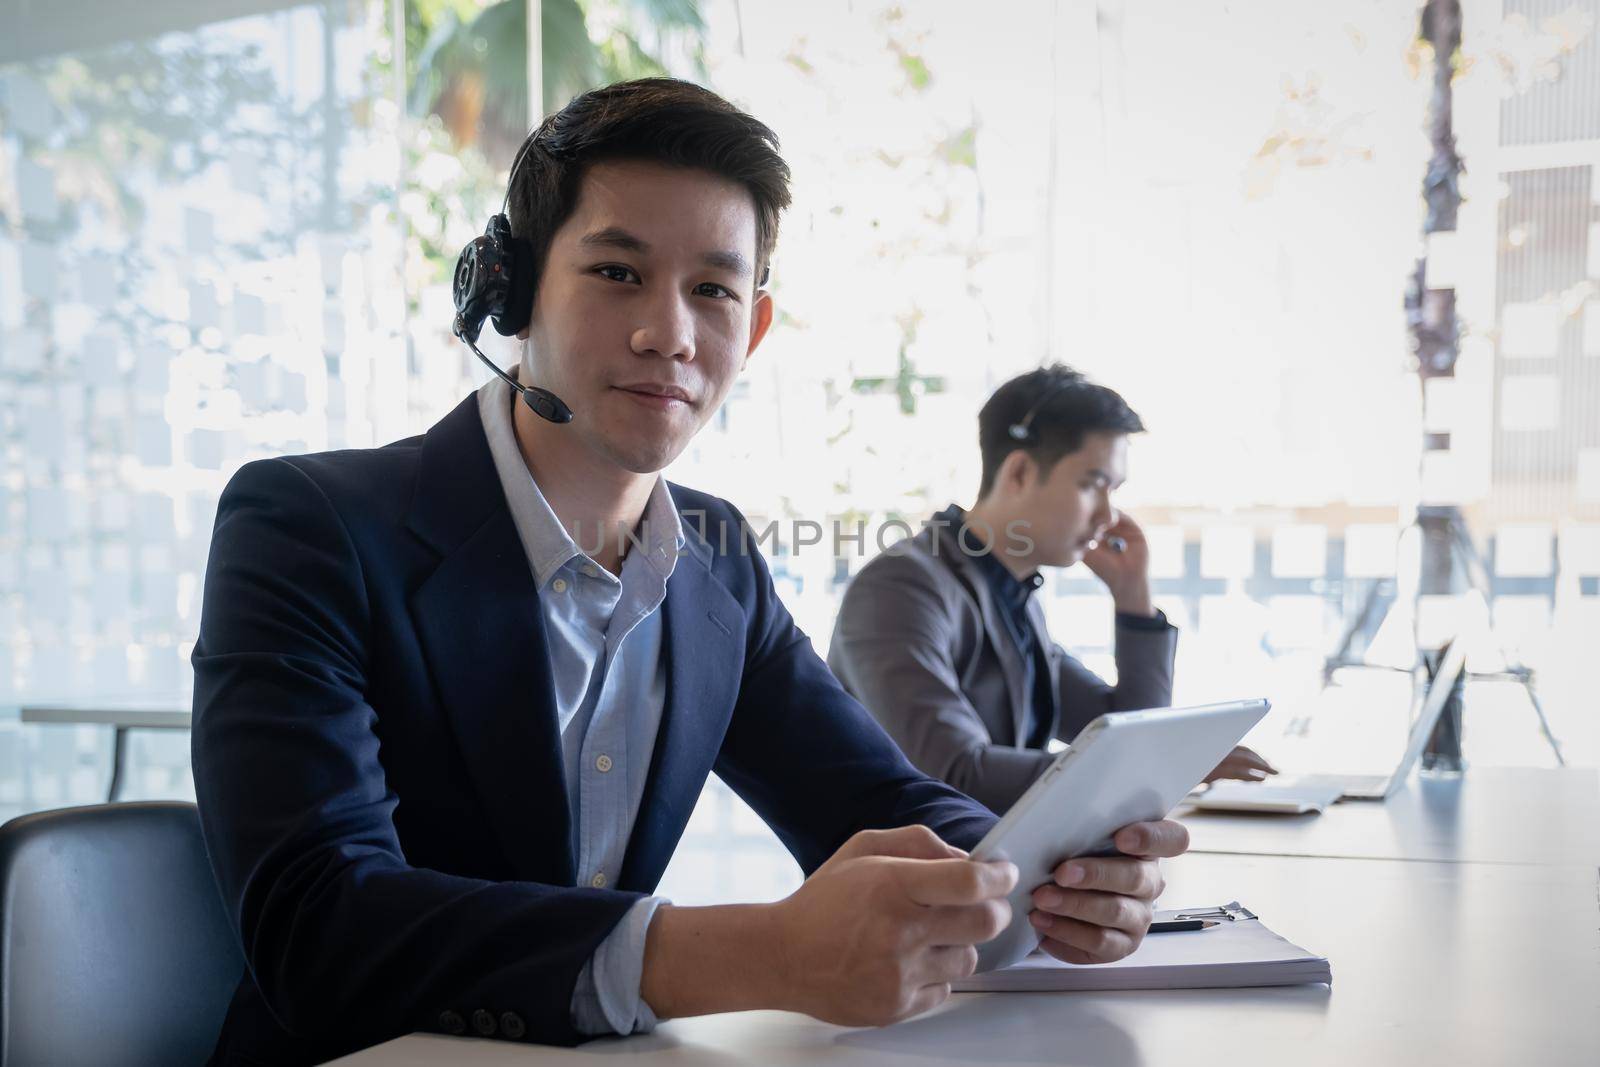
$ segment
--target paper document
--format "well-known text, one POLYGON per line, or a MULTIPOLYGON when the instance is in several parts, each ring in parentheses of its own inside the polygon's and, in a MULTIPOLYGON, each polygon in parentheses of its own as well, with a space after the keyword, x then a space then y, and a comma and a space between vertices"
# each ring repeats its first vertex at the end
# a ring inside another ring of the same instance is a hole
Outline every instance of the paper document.
MULTIPOLYGON (((1283 939, 1255 918, 1225 921, 1203 930, 1148 935, 1134 954, 1110 964, 1082 965, 1067 964, 1042 953, 1033 954, 1007 969, 975 975, 952 983, 953 992, 975 992, 1216 988, 1332 983, 1329 961, 1283 939)), ((1167 920, 1190 911, 1158 911, 1156 920, 1167 920)))

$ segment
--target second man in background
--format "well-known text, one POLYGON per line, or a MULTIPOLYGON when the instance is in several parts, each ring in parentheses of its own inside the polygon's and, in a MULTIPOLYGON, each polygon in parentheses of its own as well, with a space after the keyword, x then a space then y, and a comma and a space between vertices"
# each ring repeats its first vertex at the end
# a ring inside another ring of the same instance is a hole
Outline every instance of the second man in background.
MULTIPOLYGON (((1110 503, 1126 474, 1128 436, 1145 430, 1142 421, 1117 393, 1060 364, 1023 374, 999 387, 978 415, 982 478, 977 502, 969 511, 953 505, 934 516, 922 532, 877 556, 852 580, 840 608, 828 661, 835 674, 887 729, 914 764, 1003 814, 1055 758, 1046 748, 1052 738, 1068 741, 1103 712, 1169 706, 1178 631, 1153 604, 1148 545, 1139 526, 1110 503), (1107 683, 1051 641, 1037 597, 1042 567, 1067 567, 1081 561, 1108 587, 1116 610, 1116 685, 1107 683)), ((1241 746, 1210 776, 1255 779, 1276 772, 1254 752, 1241 746)))

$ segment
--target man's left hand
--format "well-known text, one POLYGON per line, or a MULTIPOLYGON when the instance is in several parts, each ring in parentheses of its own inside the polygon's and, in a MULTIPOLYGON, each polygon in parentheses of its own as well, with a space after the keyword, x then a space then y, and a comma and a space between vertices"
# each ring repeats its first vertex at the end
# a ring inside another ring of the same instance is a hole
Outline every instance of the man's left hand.
POLYGON ((1149 568, 1149 546, 1143 531, 1131 517, 1123 514, 1103 534, 1094 548, 1087 550, 1082 561, 1107 587, 1115 602, 1116 610, 1142 616, 1154 616, 1149 568), (1112 547, 1113 538, 1122 545, 1120 552, 1112 547))
POLYGON ((1043 950, 1058 959, 1075 964, 1108 963, 1131 954, 1142 941, 1153 918, 1153 904, 1164 888, 1158 859, 1178 856, 1188 849, 1189 839, 1185 826, 1170 820, 1132 824, 1118 831, 1112 841, 1124 857, 1083 857, 1066 861, 1055 870, 1052 881, 1034 891, 1030 921, 1041 934, 1043 950))

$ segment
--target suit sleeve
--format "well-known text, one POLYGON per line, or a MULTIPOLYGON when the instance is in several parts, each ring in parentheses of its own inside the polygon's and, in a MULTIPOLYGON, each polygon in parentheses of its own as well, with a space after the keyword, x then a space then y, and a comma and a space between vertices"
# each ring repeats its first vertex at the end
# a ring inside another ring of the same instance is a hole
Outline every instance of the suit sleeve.
POLYGON ((920 770, 945 781, 999 813, 1008 810, 1055 758, 1048 752, 994 743, 983 721, 962 690, 954 663, 950 615, 932 577, 912 560, 884 554, 853 580, 840 609, 829 659, 841 678, 920 770))
POLYGON ((1057 677, 1061 712, 1057 736, 1068 743, 1091 721, 1106 712, 1166 707, 1171 703, 1178 630, 1159 615, 1161 626, 1146 625, 1154 620, 1137 620, 1137 624, 1119 618, 1115 631, 1116 686, 1110 685, 1072 656, 1056 646, 1060 661, 1057 677))
POLYGON ((221 895, 238 933, 251 976, 276 1019, 295 1036, 359 1046, 407 1032, 444 1029, 443 1013, 519 1015, 527 1040, 575 1044, 570 1005, 579 971, 638 896, 612 891, 458 877, 408 865, 391 818, 399 799, 384 780, 378 715, 367 701, 369 611, 360 558, 336 510, 311 476, 286 460, 249 464, 235 476, 220 501, 207 573, 202 624, 194 654, 195 692, 192 763, 205 840, 221 895))
POLYGON ((733 716, 714 770, 769 824, 809 875, 857 830, 923 824, 957 847, 971 849, 995 822, 994 814, 964 794, 916 770, 872 717, 840 685, 777 597, 769 572, 758 553, 750 553, 755 576, 744 676, 733 716))

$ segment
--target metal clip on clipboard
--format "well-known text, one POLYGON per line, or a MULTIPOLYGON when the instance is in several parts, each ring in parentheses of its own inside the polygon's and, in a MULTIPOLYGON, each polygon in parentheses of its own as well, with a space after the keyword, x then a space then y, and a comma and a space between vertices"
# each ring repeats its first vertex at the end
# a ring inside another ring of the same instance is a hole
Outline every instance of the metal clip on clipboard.
POLYGON ((1258 918, 1254 913, 1245 908, 1236 900, 1227 904, 1207 909, 1196 909, 1177 912, 1170 919, 1181 921, 1190 920, 1204 920, 1227 921, 1253 920, 1258 918))

